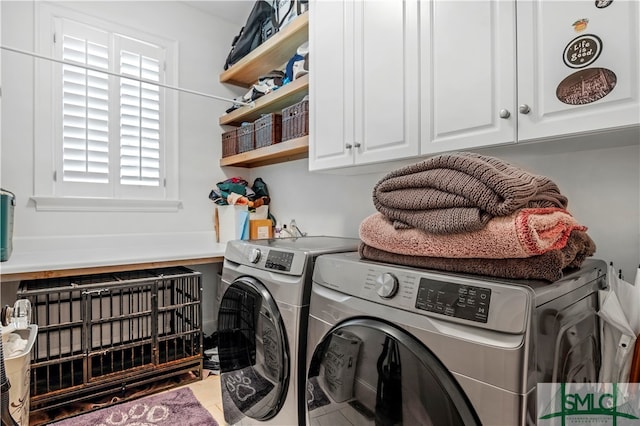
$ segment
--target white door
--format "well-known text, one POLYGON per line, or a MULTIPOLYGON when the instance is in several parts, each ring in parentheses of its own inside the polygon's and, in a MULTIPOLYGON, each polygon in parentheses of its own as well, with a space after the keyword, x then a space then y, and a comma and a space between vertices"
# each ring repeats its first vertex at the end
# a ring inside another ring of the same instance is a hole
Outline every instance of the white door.
POLYGON ((356 2, 350 1, 313 1, 310 5, 310 141, 309 170, 319 170, 374 163, 417 156, 419 152, 419 90, 418 19, 417 0, 387 0, 356 2))
POLYGON ((581 133, 596 130, 640 124, 639 90, 640 82, 640 33, 640 4, 636 1, 527 1, 517 1, 518 53, 518 101, 528 113, 519 115, 518 140, 536 139, 552 136, 581 133))
POLYGON ((421 150, 422 154, 509 143, 515 143, 517 114, 514 110, 516 100, 515 1, 429 1, 423 0, 420 4, 420 39, 421 61, 421 150))
POLYGON ((419 152, 419 70, 418 41, 418 0, 380 0, 355 2, 354 30, 355 34, 355 137, 354 142, 356 164, 367 164, 417 156, 419 152))
POLYGON ((347 166, 353 164, 353 149, 354 139, 354 66, 353 23, 354 1, 321 1, 310 1, 309 15, 309 45, 310 53, 309 92, 310 96, 309 111, 310 138, 309 143, 309 170, 321 170, 347 166))

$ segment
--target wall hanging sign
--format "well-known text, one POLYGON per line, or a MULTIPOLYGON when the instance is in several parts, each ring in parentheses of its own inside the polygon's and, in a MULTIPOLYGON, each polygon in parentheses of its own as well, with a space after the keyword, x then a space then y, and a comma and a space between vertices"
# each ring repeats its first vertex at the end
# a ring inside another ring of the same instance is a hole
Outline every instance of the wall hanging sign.
POLYGON ((611 92, 615 87, 617 80, 616 74, 611 70, 604 68, 590 68, 575 72, 565 78, 558 86, 556 92, 557 98, 563 103, 571 105, 582 105, 591 103, 603 98, 611 92))
POLYGON ((593 63, 598 58, 602 51, 602 41, 598 36, 591 34, 587 34, 574 38, 565 48, 563 58, 566 65, 571 68, 583 68, 593 63))
POLYGON ((613 2, 613 0, 595 0, 595 4, 596 8, 602 9, 607 7, 611 5, 613 2))

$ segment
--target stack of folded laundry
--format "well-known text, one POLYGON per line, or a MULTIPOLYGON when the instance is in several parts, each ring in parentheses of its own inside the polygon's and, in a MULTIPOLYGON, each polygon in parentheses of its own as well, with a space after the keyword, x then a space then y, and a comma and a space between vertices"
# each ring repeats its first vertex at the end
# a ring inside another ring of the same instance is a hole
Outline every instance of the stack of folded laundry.
POLYGON ((514 279, 530 279, 554 281, 562 278, 564 269, 580 267, 584 260, 595 252, 595 244, 587 234, 587 228, 579 223, 567 210, 568 201, 553 181, 547 177, 535 175, 496 158, 468 152, 460 152, 439 155, 389 173, 376 184, 373 191, 373 202, 378 212, 364 219, 360 226, 360 254, 362 258, 401 265, 514 279))

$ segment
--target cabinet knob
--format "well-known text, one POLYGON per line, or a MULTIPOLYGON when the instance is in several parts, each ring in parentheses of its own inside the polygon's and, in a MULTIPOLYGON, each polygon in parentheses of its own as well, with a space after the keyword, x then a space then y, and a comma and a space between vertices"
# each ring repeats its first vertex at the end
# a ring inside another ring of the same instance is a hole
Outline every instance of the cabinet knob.
POLYGON ((345 146, 346 149, 351 149, 354 147, 350 144, 348 142, 345 146))
POLYGON ((522 114, 527 114, 531 111, 530 107, 526 104, 523 104, 519 106, 519 112, 522 114))
POLYGON ((509 118, 511 114, 510 114, 509 110, 505 109, 501 109, 499 113, 500 118, 505 119, 509 118))
POLYGON ((361 144, 356 142, 354 145, 355 148, 360 148, 361 146, 361 144))

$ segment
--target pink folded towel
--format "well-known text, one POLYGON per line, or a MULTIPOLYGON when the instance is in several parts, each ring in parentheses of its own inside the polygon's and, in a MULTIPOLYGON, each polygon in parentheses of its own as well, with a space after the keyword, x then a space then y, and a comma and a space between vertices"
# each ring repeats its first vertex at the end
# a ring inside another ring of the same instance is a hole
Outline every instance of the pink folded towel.
POLYGON ((566 244, 562 249, 549 251, 543 254, 526 258, 492 259, 482 259, 476 258, 458 259, 423 256, 411 256, 387 252, 370 246, 362 241, 359 247, 359 253, 362 258, 380 262, 444 271, 482 275, 511 279, 543 280, 552 282, 563 278, 563 272, 580 267, 586 258, 593 255, 596 249, 595 242, 584 232, 576 230, 572 233, 566 244))
POLYGON ((491 259, 524 258, 563 248, 573 230, 586 231, 586 227, 581 225, 565 209, 549 207, 551 208, 523 208, 508 216, 493 217, 482 230, 452 234, 434 234, 416 228, 396 229, 392 221, 381 213, 376 213, 362 220, 359 232, 361 240, 367 245, 387 252, 405 255, 451 258, 482 258, 491 259))

